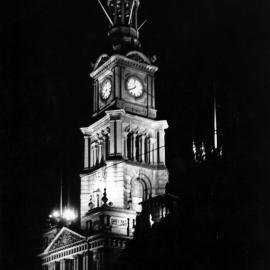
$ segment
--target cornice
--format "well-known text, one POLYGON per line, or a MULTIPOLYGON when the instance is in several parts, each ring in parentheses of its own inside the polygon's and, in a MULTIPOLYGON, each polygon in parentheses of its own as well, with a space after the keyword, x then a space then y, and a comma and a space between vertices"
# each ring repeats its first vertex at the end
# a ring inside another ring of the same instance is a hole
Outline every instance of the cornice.
POLYGON ((111 56, 108 60, 99 67, 90 73, 90 77, 94 78, 105 70, 111 70, 112 67, 117 63, 121 65, 138 68, 147 72, 154 73, 158 70, 158 67, 154 66, 154 65, 142 63, 129 58, 128 57, 116 54, 116 55, 111 56))
POLYGON ((90 136, 93 132, 97 132, 97 130, 99 130, 103 128, 105 127, 103 126, 109 125, 109 121, 110 119, 109 115, 106 114, 105 116, 100 119, 96 122, 87 127, 80 128, 81 132, 85 135, 89 135, 90 136))
POLYGON ((124 120, 128 122, 129 123, 131 122, 136 125, 137 122, 137 125, 144 126, 149 129, 149 127, 155 129, 161 129, 163 130, 168 128, 169 127, 167 121, 165 120, 156 120, 143 117, 126 113, 124 116, 124 120))
POLYGON ((168 124, 166 120, 156 120, 143 117, 126 113, 124 109, 120 109, 118 110, 107 110, 105 111, 106 115, 96 122, 87 127, 80 128, 81 132, 85 135, 90 136, 94 133, 98 132, 98 131, 107 127, 109 127, 109 123, 111 119, 116 120, 116 119, 123 120, 124 124, 126 121, 128 124, 132 124, 142 126, 146 128, 147 129, 151 128, 154 129, 164 130, 168 128, 168 124))

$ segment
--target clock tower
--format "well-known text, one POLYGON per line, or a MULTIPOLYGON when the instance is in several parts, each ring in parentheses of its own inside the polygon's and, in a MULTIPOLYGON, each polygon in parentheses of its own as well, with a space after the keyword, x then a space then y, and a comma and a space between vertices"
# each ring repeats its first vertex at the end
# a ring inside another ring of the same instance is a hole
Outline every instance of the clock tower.
POLYGON ((157 111, 155 105, 155 73, 158 69, 142 51, 139 39, 139 28, 137 24, 137 14, 140 0, 107 0, 106 7, 98 0, 109 22, 109 30, 108 35, 111 45, 111 53, 101 55, 97 60, 90 75, 93 82, 93 112, 89 126, 81 128, 84 138, 84 167, 80 176, 80 229, 76 232, 64 226, 69 226, 67 221, 70 216, 69 212, 51 215, 51 219, 56 220, 57 224, 49 229, 44 235, 44 249, 40 256, 44 270, 105 270, 113 268, 113 263, 118 259, 126 245, 134 236, 135 227, 142 227, 141 221, 136 225, 140 215, 144 217, 141 207, 147 207, 153 202, 154 212, 149 223, 154 222, 163 217, 165 187, 168 181, 168 173, 165 163, 165 130, 169 127, 166 120, 157 120, 157 111))
POLYGON ((101 244, 93 250, 93 263, 97 265, 98 269, 108 269, 114 259, 119 255, 126 244, 132 238, 136 224, 136 218, 141 210, 141 202, 148 199, 165 193, 165 186, 168 181, 168 173, 165 163, 165 130, 168 126, 167 121, 157 119, 157 111, 155 107, 155 73, 158 69, 141 50, 137 21, 137 14, 140 0, 108 0, 106 7, 99 2, 110 23, 108 35, 112 46, 112 54, 103 54, 98 58, 90 75, 93 82, 93 113, 90 126, 80 128, 84 136, 84 168, 81 174, 81 188, 80 209, 81 229, 89 234, 89 241, 95 241, 101 244))

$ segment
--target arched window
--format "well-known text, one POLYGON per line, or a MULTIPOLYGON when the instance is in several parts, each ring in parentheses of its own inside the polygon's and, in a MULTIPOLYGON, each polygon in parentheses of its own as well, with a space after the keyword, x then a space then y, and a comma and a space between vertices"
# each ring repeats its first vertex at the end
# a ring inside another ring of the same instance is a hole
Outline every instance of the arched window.
POLYGON ((140 179, 134 179, 136 180, 132 181, 131 193, 132 199, 132 209, 133 209, 137 212, 141 212, 141 207, 140 203, 144 200, 144 188, 142 182, 138 180, 140 179))
POLYGON ((131 180, 131 189, 132 205, 132 209, 138 212, 141 212, 141 202, 149 198, 151 194, 151 191, 150 180, 138 177, 131 180))

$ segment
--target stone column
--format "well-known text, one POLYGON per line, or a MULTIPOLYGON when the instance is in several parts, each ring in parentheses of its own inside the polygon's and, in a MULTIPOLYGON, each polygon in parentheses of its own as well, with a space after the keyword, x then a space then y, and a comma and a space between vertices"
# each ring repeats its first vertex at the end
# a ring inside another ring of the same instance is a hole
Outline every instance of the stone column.
POLYGON ((90 167, 91 169, 94 165, 94 157, 93 144, 91 144, 90 147, 90 157, 91 155, 90 163, 90 167))
POLYGON ((156 160, 156 155, 157 151, 156 146, 156 138, 150 138, 150 164, 155 164, 156 160))
POLYGON ((110 145, 109 154, 110 156, 114 156, 115 154, 115 120, 111 120, 110 123, 110 138, 109 136, 110 141, 110 145))
POLYGON ((102 158, 104 162, 106 159, 106 144, 105 137, 103 137, 102 146, 102 158))
POLYGON ((145 160, 145 135, 143 134, 141 138, 141 160, 144 164, 145 160))
POLYGON ((117 120, 115 121, 116 125, 116 129, 115 127, 116 132, 115 137, 116 135, 116 154, 118 155, 122 155, 122 122, 121 120, 117 120))
POLYGON ((164 130, 160 130, 159 133, 159 162, 165 164, 165 132, 164 130))
POLYGON ((83 270, 91 270, 89 269, 88 268, 88 253, 87 252, 83 254, 83 270))
POLYGON ((133 133, 132 138, 132 145, 133 151, 132 152, 133 156, 133 160, 136 161, 136 133, 133 133))
POLYGON ((84 167, 85 169, 89 168, 89 138, 88 136, 84 136, 84 167))
POLYGON ((102 160, 102 153, 103 155, 102 150, 102 143, 100 140, 98 143, 98 159, 99 157, 98 163, 100 164, 102 160))
POLYGON ((65 270, 65 268, 66 262, 65 264, 65 259, 64 259, 60 261, 60 270, 65 270))
POLYGON ((95 166, 97 162, 96 149, 96 143, 95 141, 92 145, 92 150, 93 156, 92 154, 93 158, 93 165, 92 163, 93 167, 95 166))
POLYGON ((157 158, 158 151, 157 140, 158 139, 154 138, 153 146, 154 158, 154 164, 157 164, 158 161, 157 158))
POLYGON ((121 67, 117 66, 115 67, 114 76, 114 85, 115 87, 113 88, 115 92, 114 94, 116 96, 114 97, 121 98, 121 67))
POLYGON ((135 142, 136 148, 136 156, 137 160, 136 161, 140 162, 141 160, 141 143, 140 136, 141 135, 137 134, 135 142))
POLYGON ((122 149, 123 153, 123 157, 127 159, 127 140, 128 132, 123 132, 123 151, 122 149))
POLYGON ((73 260, 73 270, 79 270, 79 257, 77 256, 75 256, 73 260))

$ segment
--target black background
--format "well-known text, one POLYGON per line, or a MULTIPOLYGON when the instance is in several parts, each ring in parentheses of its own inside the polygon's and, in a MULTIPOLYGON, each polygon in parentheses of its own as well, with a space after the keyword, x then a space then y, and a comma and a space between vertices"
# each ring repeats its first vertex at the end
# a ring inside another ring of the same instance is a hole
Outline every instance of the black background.
MULTIPOLYGON (((79 177, 83 164, 83 138, 79 128, 89 125, 92 108, 92 86, 90 77, 91 66, 101 54, 108 51, 107 36, 107 21, 99 6, 97 1, 33 1, 10 1, 1 10, 0 27, 1 39, 0 80, 1 94, 0 105, 1 167, 1 264, 8 269, 34 269, 37 265, 35 257, 39 250, 39 239, 44 221, 52 209, 58 206, 60 174, 63 178, 65 200, 69 197, 72 205, 79 205, 79 177)), ((223 0, 219 1, 148 1, 141 0, 139 21, 148 20, 139 33, 146 56, 156 55, 159 68, 156 78, 156 101, 160 119, 168 119, 169 128, 166 134, 167 146, 167 161, 176 160, 177 169, 171 166, 171 171, 184 170, 191 156, 191 143, 194 138, 200 143, 203 139, 208 149, 212 145, 213 103, 214 83, 218 103, 219 139, 223 147, 224 157, 231 162, 236 173, 239 223, 235 226, 243 228, 243 236, 249 239, 253 248, 247 256, 260 253, 258 263, 267 261, 269 237, 269 148, 269 72, 270 10, 268 1, 223 0)), ((182 181, 176 177, 170 181, 182 181)))

